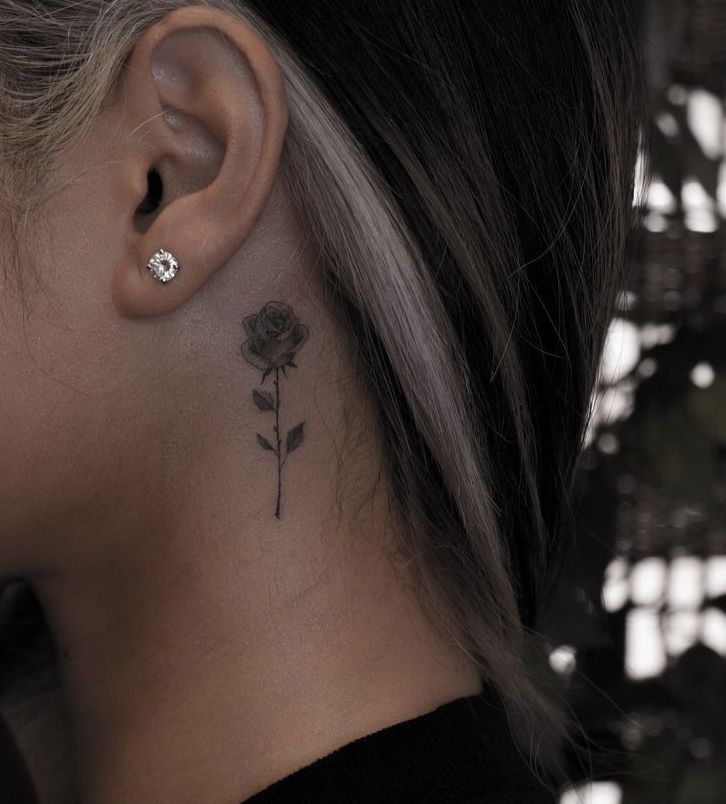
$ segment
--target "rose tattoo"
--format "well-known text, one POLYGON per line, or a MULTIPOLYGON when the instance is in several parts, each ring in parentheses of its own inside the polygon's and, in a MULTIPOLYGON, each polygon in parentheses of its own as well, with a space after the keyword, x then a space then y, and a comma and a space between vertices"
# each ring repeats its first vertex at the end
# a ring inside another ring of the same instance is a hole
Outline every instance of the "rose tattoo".
POLYGON ((265 379, 274 372, 274 393, 260 388, 252 391, 252 401, 261 412, 275 412, 274 436, 271 441, 257 432, 256 437, 260 447, 275 454, 277 458, 277 496, 275 516, 280 518, 282 468, 290 453, 299 447, 304 437, 304 420, 287 431, 283 450, 279 427, 280 399, 280 371, 286 379, 288 369, 297 367, 293 359, 308 338, 309 332, 299 321, 289 304, 277 301, 268 301, 258 313, 244 318, 243 325, 248 338, 241 345, 241 355, 250 364, 261 370, 260 384, 264 384, 265 379))

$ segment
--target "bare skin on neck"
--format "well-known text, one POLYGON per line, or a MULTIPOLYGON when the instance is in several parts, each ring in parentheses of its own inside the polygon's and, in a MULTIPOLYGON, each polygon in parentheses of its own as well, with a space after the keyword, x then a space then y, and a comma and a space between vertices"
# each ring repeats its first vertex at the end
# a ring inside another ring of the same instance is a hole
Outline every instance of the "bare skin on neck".
POLYGON ((56 171, 57 187, 32 246, 32 267, 42 279, 29 309, 4 286, 0 370, 9 390, 0 400, 4 450, 4 503, 0 517, 0 574, 29 578, 42 603, 59 648, 76 783, 84 804, 119 804, 133 801, 234 804, 342 744, 481 689, 478 671, 428 620, 415 599, 410 568, 396 549, 402 527, 392 512, 373 404, 357 375, 353 351, 323 297, 316 260, 279 181, 279 159, 287 121, 273 62, 247 26, 210 8, 177 14, 139 44, 116 95, 56 171), (294 453, 283 467, 255 437, 273 424, 251 393, 271 386, 241 353, 246 319, 271 299, 289 304, 309 332, 281 386, 280 426, 288 431, 304 420, 304 442, 293 435, 294 453), (152 164, 159 165, 166 191, 160 213, 142 228, 136 215, 152 164), (178 253, 182 270, 166 287, 153 283, 142 264, 160 246, 178 253), (233 53, 207 30, 217 25, 240 49, 233 53))
MULTIPOLYGON (((65 654, 63 668, 78 745, 85 801, 94 802, 237 802, 310 761, 359 736, 426 711, 457 696, 478 691, 479 683, 471 668, 426 624, 384 555, 385 514, 379 497, 361 510, 356 532, 329 513, 325 521, 327 472, 307 482, 292 478, 289 519, 279 522, 251 521, 238 491, 243 470, 234 452, 221 446, 193 468, 184 467, 177 495, 165 506, 152 496, 148 509, 123 527, 141 529, 147 516, 155 525, 142 531, 150 549, 133 556, 109 556, 106 566, 90 565, 55 580, 42 590, 65 654)), ((334 458, 332 444, 326 463, 334 458)))

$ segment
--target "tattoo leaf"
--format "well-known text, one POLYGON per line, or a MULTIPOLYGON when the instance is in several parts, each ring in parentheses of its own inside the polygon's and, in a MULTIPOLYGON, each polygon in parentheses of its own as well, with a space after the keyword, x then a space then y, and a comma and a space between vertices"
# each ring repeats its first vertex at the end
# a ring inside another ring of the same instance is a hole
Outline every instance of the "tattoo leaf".
POLYGON ((273 370, 272 367, 269 367, 265 369, 264 370, 261 377, 261 382, 263 383, 266 378, 271 372, 273 370))
POLYGON ((262 411, 270 411, 274 410, 275 406, 273 397, 271 393, 267 391, 254 389, 253 392, 253 400, 258 409, 262 411))
POLYGON ((300 423, 288 431, 286 439, 286 454, 288 454, 296 449, 302 442, 304 437, 303 428, 304 422, 300 422, 300 423))
POLYGON ((264 449, 275 452, 275 450, 268 440, 258 433, 256 435, 258 444, 264 449))

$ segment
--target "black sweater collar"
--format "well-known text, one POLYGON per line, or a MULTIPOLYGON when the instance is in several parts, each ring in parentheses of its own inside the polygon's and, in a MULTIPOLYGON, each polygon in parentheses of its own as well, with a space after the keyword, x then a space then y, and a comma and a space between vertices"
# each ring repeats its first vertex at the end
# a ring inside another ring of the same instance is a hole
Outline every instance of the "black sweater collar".
POLYGON ((528 764, 511 737, 507 717, 500 698, 493 688, 485 683, 482 694, 457 698, 425 714, 390 726, 355 740, 301 768, 247 799, 244 804, 321 804, 328 802, 339 804, 370 804, 388 802, 419 804, 438 802, 485 802, 489 804, 553 804, 558 797, 533 775, 528 764))

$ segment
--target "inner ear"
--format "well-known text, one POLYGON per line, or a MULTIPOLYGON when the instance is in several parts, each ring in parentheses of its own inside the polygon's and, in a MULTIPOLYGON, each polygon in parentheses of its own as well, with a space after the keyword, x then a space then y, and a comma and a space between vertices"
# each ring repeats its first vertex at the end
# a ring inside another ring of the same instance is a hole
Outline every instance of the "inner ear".
POLYGON ((145 232, 162 209, 175 199, 185 195, 195 193, 209 185, 216 177, 224 159, 225 149, 218 137, 198 119, 177 109, 166 108, 161 117, 168 130, 168 138, 173 144, 170 152, 158 159, 156 164, 147 172, 147 194, 136 210, 136 224, 139 231, 145 232))
POLYGON ((135 224, 138 231, 142 232, 146 232, 153 222, 161 206, 164 190, 163 180, 158 170, 153 166, 147 173, 147 192, 142 202, 138 206, 134 214, 135 224))
POLYGON ((218 174, 224 159, 225 147, 218 137, 199 119, 178 109, 166 107, 162 117, 170 132, 175 147, 173 153, 162 158, 159 165, 159 171, 164 182, 164 190, 166 197, 170 200, 185 194, 197 192, 210 184, 218 174))

